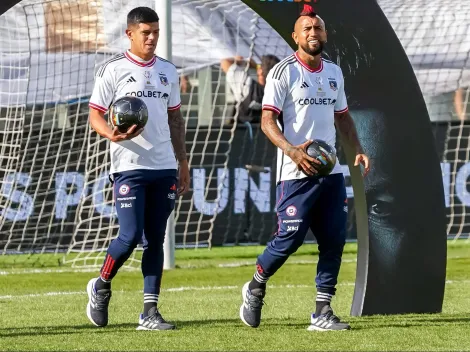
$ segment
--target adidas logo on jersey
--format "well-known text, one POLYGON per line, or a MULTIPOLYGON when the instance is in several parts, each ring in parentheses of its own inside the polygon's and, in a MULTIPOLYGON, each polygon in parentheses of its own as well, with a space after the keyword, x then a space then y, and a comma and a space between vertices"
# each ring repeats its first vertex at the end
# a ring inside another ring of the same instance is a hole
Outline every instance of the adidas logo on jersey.
POLYGON ((305 82, 304 81, 300 87, 303 88, 307 88, 310 86, 305 82))
POLYGON ((129 83, 136 82, 135 78, 131 76, 127 81, 127 83, 129 83))

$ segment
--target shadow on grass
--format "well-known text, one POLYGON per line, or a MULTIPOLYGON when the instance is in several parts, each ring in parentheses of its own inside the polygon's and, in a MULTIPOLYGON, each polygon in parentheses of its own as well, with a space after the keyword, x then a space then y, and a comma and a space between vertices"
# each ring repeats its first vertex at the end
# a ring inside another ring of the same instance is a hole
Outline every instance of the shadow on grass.
MULTIPOLYGON (((77 325, 37 326, 20 327, 4 328, 0 328, 0 338, 16 337, 23 336, 65 335, 76 334, 103 333, 128 332, 136 331, 137 323, 131 323, 109 324, 107 327, 101 328, 96 327, 90 324, 77 325)), ((209 326, 218 328, 225 327, 240 326, 244 324, 238 319, 215 319, 211 320, 172 321, 176 326, 178 331, 187 328, 195 328, 203 326, 209 326)))
POLYGON ((135 330, 137 323, 123 323, 121 324, 114 324, 103 328, 99 328, 89 324, 83 325, 74 325, 52 326, 33 326, 13 328, 0 328, 0 338, 24 336, 32 336, 55 335, 63 335, 90 333, 105 333, 131 330, 135 330))
POLYGON ((451 324, 458 325, 468 325, 470 322, 470 317, 461 314, 452 316, 450 315, 437 315, 407 316, 394 315, 386 316, 376 316, 357 318, 351 324, 354 330, 367 330, 389 328, 393 327, 394 328, 423 327, 428 327, 432 326, 439 327, 447 326, 451 324))
MULTIPOLYGON (((255 330, 247 326, 239 319, 210 319, 208 320, 199 320, 177 321, 175 323, 178 328, 197 328, 200 326, 209 326, 215 328, 226 328, 228 327, 243 328, 255 330)), ((281 319, 269 318, 267 319, 263 319, 260 328, 267 328, 276 326, 291 327, 308 327, 308 321, 304 321, 298 323, 281 319)))
MULTIPOLYGON (((24 336, 68 335, 75 334, 84 334, 95 333, 102 334, 121 332, 134 332, 138 324, 134 323, 127 323, 111 324, 103 328, 99 328, 89 324, 78 325, 36 326, 20 327, 4 328, 0 328, 0 338, 8 338, 24 336)), ((176 325, 176 331, 188 329, 197 329, 202 327, 219 329, 222 328, 243 328, 251 330, 256 330, 248 327, 243 324, 240 319, 208 319, 202 320, 171 321, 176 325)), ((264 319, 261 328, 278 327, 292 327, 306 329, 309 322, 286 322, 285 320, 273 319, 264 319)))
MULTIPOLYGON (((407 317, 393 316, 376 316, 356 318, 350 320, 353 331, 382 329, 387 328, 396 328, 425 327, 434 326, 438 327, 452 324, 469 326, 470 318, 462 315, 456 316, 427 316, 411 316, 407 317)), ((128 323, 111 324, 103 328, 98 328, 89 324, 77 325, 49 326, 37 326, 5 328, 0 328, 0 338, 9 338, 27 336, 63 335, 80 334, 86 334, 93 333, 104 334, 120 332, 134 332, 137 326, 136 322, 128 323)), ((191 330, 201 328, 243 328, 251 330, 250 328, 245 326, 239 319, 208 319, 206 320, 197 320, 173 321, 177 327, 176 331, 188 329, 191 330)), ((306 330, 308 325, 308 321, 297 322, 291 320, 279 319, 264 319, 260 329, 265 329, 282 327, 306 330)))

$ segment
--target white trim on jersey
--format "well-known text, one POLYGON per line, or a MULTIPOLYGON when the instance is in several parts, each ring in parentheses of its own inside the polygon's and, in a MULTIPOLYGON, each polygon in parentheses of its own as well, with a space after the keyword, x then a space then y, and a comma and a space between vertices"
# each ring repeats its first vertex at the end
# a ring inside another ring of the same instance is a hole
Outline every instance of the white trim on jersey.
MULTIPOLYGON (((293 145, 299 145, 310 139, 321 139, 334 146, 336 142, 336 131, 334 123, 334 113, 343 113, 348 110, 347 101, 344 90, 344 78, 339 67, 330 61, 322 59, 318 67, 313 68, 303 62, 296 52, 273 67, 267 77, 263 102, 263 110, 270 110, 279 115, 278 124, 286 139, 293 145)), ((303 178, 307 176, 298 170, 294 162, 280 150, 278 150, 278 160, 277 181, 303 178)), ((338 173, 342 171, 338 162, 332 173, 338 173)))

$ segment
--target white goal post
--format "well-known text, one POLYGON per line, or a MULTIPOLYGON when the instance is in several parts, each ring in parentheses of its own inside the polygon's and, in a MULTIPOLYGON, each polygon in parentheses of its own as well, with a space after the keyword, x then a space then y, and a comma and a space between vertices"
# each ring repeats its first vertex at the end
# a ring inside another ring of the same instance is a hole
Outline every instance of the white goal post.
MULTIPOLYGON (((155 9, 160 18, 160 35, 156 50, 158 55, 169 61, 172 61, 172 52, 171 48, 172 38, 172 15, 171 0, 155 0, 155 9)), ((175 215, 173 210, 168 219, 164 244, 164 269, 175 269, 175 215)))

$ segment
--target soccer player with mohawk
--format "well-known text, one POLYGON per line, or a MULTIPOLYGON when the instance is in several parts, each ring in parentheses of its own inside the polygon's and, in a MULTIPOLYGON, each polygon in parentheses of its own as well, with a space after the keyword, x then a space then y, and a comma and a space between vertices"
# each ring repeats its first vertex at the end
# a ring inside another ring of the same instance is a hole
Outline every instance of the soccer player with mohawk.
POLYGON ((340 321, 331 308, 331 301, 335 293, 346 234, 347 210, 347 199, 344 178, 338 162, 329 176, 319 176, 314 166, 320 163, 306 154, 306 148, 316 138, 335 146, 337 129, 341 136, 356 152, 355 165, 363 164, 364 176, 369 172, 369 159, 365 154, 359 141, 354 123, 348 111, 342 71, 336 64, 320 57, 327 38, 324 21, 316 14, 311 6, 305 5, 295 25, 292 37, 299 49, 272 68, 266 82, 261 125, 263 131, 278 149, 277 162, 277 202, 278 230, 261 255, 257 258, 256 271, 252 279, 244 285, 242 291, 243 303, 240 308, 240 318, 249 327, 259 327, 261 320, 261 313, 267 282, 294 252, 302 245, 309 228, 316 237, 319 250, 316 281, 317 294, 315 312, 312 316, 308 330, 329 331, 351 329, 348 324, 340 321))

